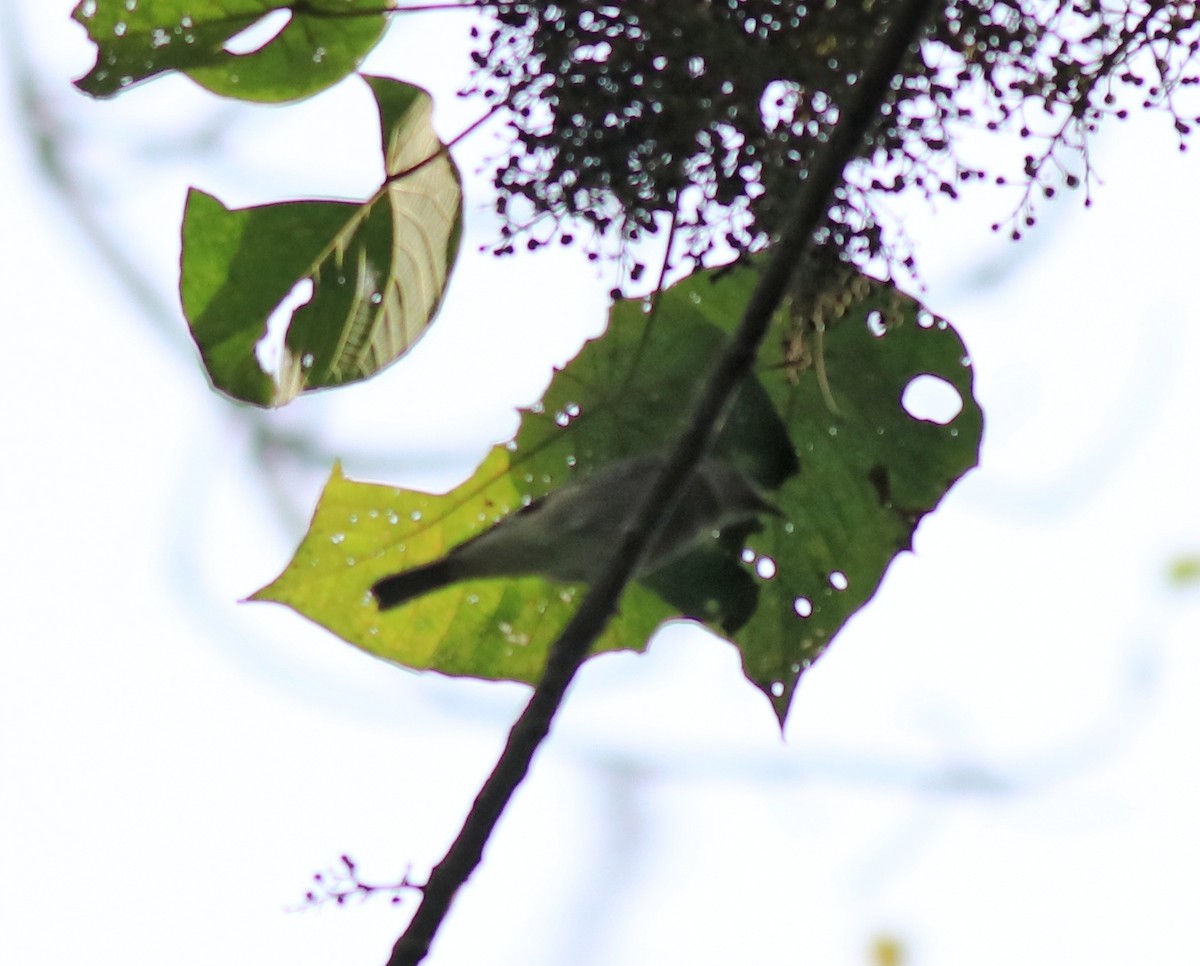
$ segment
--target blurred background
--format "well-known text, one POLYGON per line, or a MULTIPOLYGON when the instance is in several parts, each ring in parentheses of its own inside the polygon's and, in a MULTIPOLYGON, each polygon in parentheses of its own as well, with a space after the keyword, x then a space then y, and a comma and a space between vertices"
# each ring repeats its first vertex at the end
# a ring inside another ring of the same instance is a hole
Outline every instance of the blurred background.
MULTIPOLYGON (((1200 311, 1193 291, 1200 211, 1196 158, 1180 151, 1168 117, 1136 114, 1093 142, 1094 205, 1067 191, 1019 245, 989 230, 1018 206, 1019 195, 979 187, 957 205, 897 207, 921 258, 927 305, 958 327, 973 357, 987 422, 981 463, 925 521, 872 600, 801 683, 783 741, 766 700, 743 679, 732 647, 684 625, 665 628, 645 656, 609 655, 587 665, 550 739, 433 949, 431 964, 922 964, 1195 963, 1200 753, 1200 508, 1200 311)), ((477 250, 495 238, 486 183, 474 171, 497 144, 482 132, 455 151, 468 183, 468 235, 441 318, 415 350, 377 379, 265 414, 233 405, 209 390, 177 308, 178 229, 189 184, 239 206, 303 197, 365 197, 381 177, 374 102, 359 79, 286 109, 225 103, 172 76, 100 103, 71 88, 95 57, 66 0, 0 0, 0 282, 3 542, 0 560, 0 962, 34 966, 67 962, 381 964, 412 909, 412 898, 305 906, 312 879, 349 853, 367 880, 421 879, 449 843, 528 693, 524 688, 414 675, 369 658, 280 606, 238 603, 285 567, 335 457, 352 477, 441 490, 463 479, 603 321, 610 284, 573 249, 497 261, 477 250)), ((479 108, 453 100, 466 75, 466 13, 406 16, 363 66, 431 89, 445 139, 475 121, 479 108)), ((972 137, 974 160, 1020 156, 1021 145, 972 137)))

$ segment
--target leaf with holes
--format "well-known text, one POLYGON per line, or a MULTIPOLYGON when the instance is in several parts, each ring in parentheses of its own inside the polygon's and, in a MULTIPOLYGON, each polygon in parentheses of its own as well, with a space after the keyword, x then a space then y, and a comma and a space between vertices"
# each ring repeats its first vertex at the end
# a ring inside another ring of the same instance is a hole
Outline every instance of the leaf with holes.
POLYGON ((97 48, 97 64, 75 85, 94 97, 111 97, 135 84, 171 70, 180 71, 216 94, 240 99, 271 103, 296 100, 318 93, 348 76, 380 39, 388 23, 378 0, 312 0, 302 5, 255 0, 81 0, 71 16, 85 28, 97 48), (237 40, 251 28, 265 28, 266 34, 257 48, 241 52, 237 40))
MULTIPOLYGON (((715 448, 765 488, 784 515, 709 539, 689 555, 632 585, 596 649, 639 648, 662 621, 685 615, 702 621, 739 647, 747 676, 764 691, 782 724, 798 680, 852 614, 873 595, 890 561, 908 545, 917 522, 976 460, 982 426, 961 341, 950 328, 886 285, 852 274, 804 310, 790 303, 779 311, 756 373, 742 386, 715 448), (928 374, 954 393, 960 411, 940 413, 939 422, 916 418, 905 408, 910 386, 928 374)), ((575 591, 539 579, 464 581, 381 615, 367 591, 382 576, 428 562, 521 504, 616 458, 664 449, 677 437, 697 391, 758 281, 753 266, 695 275, 664 293, 650 315, 639 302, 617 302, 604 337, 591 341, 552 382, 541 405, 524 413, 515 441, 494 451, 470 480, 444 497, 351 482, 335 470, 300 549, 283 574, 254 598, 283 602, 370 652, 410 667, 483 677, 535 681, 549 645, 575 609, 575 591)))
MULTIPOLYGON (((893 287, 848 271, 803 308, 789 300, 779 309, 757 364, 760 381, 785 421, 800 463, 800 472, 786 480, 773 498, 784 511, 784 519, 767 521, 764 530, 749 537, 746 561, 759 577, 759 606, 731 638, 740 649, 745 674, 768 695, 782 725, 801 674, 821 655, 849 618, 873 596, 893 558, 909 548, 917 522, 937 505, 956 480, 977 464, 983 416, 973 394, 973 373, 963 344, 954 329, 893 287), (937 411, 939 392, 931 393, 934 410, 923 414, 920 395, 932 386, 954 403, 937 411)), ((759 278, 753 266, 697 274, 665 292, 660 311, 674 319, 696 317, 731 332, 759 278)))
MULTIPOLYGON (((282 602, 370 653, 415 669, 433 669, 442 673, 533 682, 539 678, 548 648, 574 612, 578 588, 553 584, 539 578, 465 581, 381 614, 367 591, 381 577, 428 562, 522 504, 617 458, 661 450, 675 438, 697 386, 726 337, 706 321, 673 331, 667 324, 648 325, 642 311, 614 311, 608 333, 589 343, 555 379, 546 398, 553 408, 537 407, 524 413, 520 433, 510 445, 496 447, 472 477, 446 496, 350 481, 335 469, 320 500, 308 532, 284 573, 252 598, 282 602)), ((597 644, 597 650, 642 649, 657 625, 679 614, 697 616, 727 631, 743 624, 755 609, 758 591, 753 577, 738 565, 746 527, 705 541, 691 553, 629 587, 616 618, 597 644)), ((796 466, 787 435, 763 387, 752 380, 743 389, 717 445, 718 451, 765 487, 777 486, 796 466)))
POLYGON ((458 170, 431 126, 432 101, 422 89, 384 78, 367 77, 379 106, 387 181, 367 203, 302 201, 229 211, 214 197, 192 189, 184 216, 181 296, 184 312, 214 387, 234 398, 262 406, 281 406, 303 391, 339 386, 369 377, 407 352, 429 325, 440 304, 457 252, 461 231, 462 197, 458 170), (304 295, 312 296, 291 314, 274 372, 268 372, 258 357, 268 355, 266 339, 270 317, 304 295))

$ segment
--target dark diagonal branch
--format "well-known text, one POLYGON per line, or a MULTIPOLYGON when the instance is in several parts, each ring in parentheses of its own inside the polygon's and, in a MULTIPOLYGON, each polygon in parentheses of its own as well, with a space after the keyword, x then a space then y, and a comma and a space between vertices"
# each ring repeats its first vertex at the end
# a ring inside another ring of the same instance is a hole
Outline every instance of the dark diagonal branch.
POLYGON ((774 312, 827 209, 831 196, 877 115, 906 52, 918 40, 934 0, 905 0, 894 5, 894 17, 843 114, 794 199, 782 234, 743 315, 737 331, 701 390, 685 431, 630 522, 602 577, 595 582, 550 652, 543 678, 513 728, 495 768, 483 785, 456 840, 430 875, 411 923, 395 945, 387 966, 413 966, 424 959, 457 891, 477 867, 491 833, 515 791, 528 772, 534 754, 547 733, 569 685, 616 608, 617 601, 674 500, 709 445, 734 392, 750 369, 774 312))

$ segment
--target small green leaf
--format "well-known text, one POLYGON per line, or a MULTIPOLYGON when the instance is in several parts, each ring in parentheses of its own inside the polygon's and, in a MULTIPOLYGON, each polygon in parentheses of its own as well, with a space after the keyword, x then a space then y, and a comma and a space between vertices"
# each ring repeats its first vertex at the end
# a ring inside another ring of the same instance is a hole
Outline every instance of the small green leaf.
POLYGON ((93 97, 110 97, 135 84, 170 70, 181 71, 214 93, 235 98, 270 103, 297 100, 318 93, 352 73, 381 37, 388 23, 377 0, 317 0, 292 4, 259 0, 81 0, 71 16, 86 28, 97 49, 97 64, 75 85, 93 97), (261 47, 253 52, 234 54, 226 50, 227 42, 274 11, 288 11, 287 24, 261 47))
POLYGON ((214 386, 234 398, 263 406, 282 406, 301 392, 342 385, 369 377, 407 352, 429 325, 440 304, 457 252, 461 231, 462 193, 457 169, 432 127, 430 97, 421 89, 384 78, 367 78, 379 105, 387 181, 367 203, 302 201, 230 211, 214 197, 192 189, 184 216, 181 300, 194 338, 214 386), (258 359, 257 348, 267 334, 268 319, 288 295, 302 285, 312 285, 311 298, 292 313, 277 370, 269 375, 258 359))
MULTIPOLYGON (((853 274, 803 311, 790 303, 779 311, 755 374, 742 388, 718 438, 715 449, 765 486, 784 516, 706 542, 687 556, 631 586, 597 649, 640 648, 659 623, 677 615, 697 618, 736 643, 748 677, 766 694, 782 724, 798 680, 854 612, 874 594, 890 561, 909 545, 916 523, 976 461, 982 424, 962 343, 949 327, 888 286, 853 274), (914 418, 904 407, 905 390, 922 374, 934 374, 959 394, 962 410, 942 423, 914 418)), ((489 678, 537 680, 548 645, 575 609, 576 591, 537 579, 473 581, 446 588, 381 615, 367 591, 382 576, 428 562, 527 501, 616 458, 661 449, 675 440, 701 384, 758 281, 753 265, 698 274, 664 292, 652 314, 639 302, 617 302, 604 337, 591 341, 553 381, 542 404, 525 413, 515 441, 495 449, 469 481, 443 497, 349 482, 335 469, 304 541, 282 576, 253 597, 287 604, 365 650, 410 667, 489 678)))

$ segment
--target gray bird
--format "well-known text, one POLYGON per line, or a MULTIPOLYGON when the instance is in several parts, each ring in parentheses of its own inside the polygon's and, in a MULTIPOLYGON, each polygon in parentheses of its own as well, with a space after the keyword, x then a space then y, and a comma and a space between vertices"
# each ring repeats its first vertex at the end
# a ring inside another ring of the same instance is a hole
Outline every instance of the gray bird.
MULTIPOLYGON (((605 466, 585 478, 576 479, 500 520, 495 526, 458 545, 440 559, 378 580, 370 590, 383 611, 438 589, 469 579, 538 575, 561 583, 593 583, 606 563, 622 527, 665 462, 660 455, 630 457, 605 466)), ((707 534, 733 524, 747 522, 762 513, 780 514, 746 477, 727 462, 711 456, 700 462, 671 514, 645 555, 637 574, 650 573, 679 556, 707 534)))

